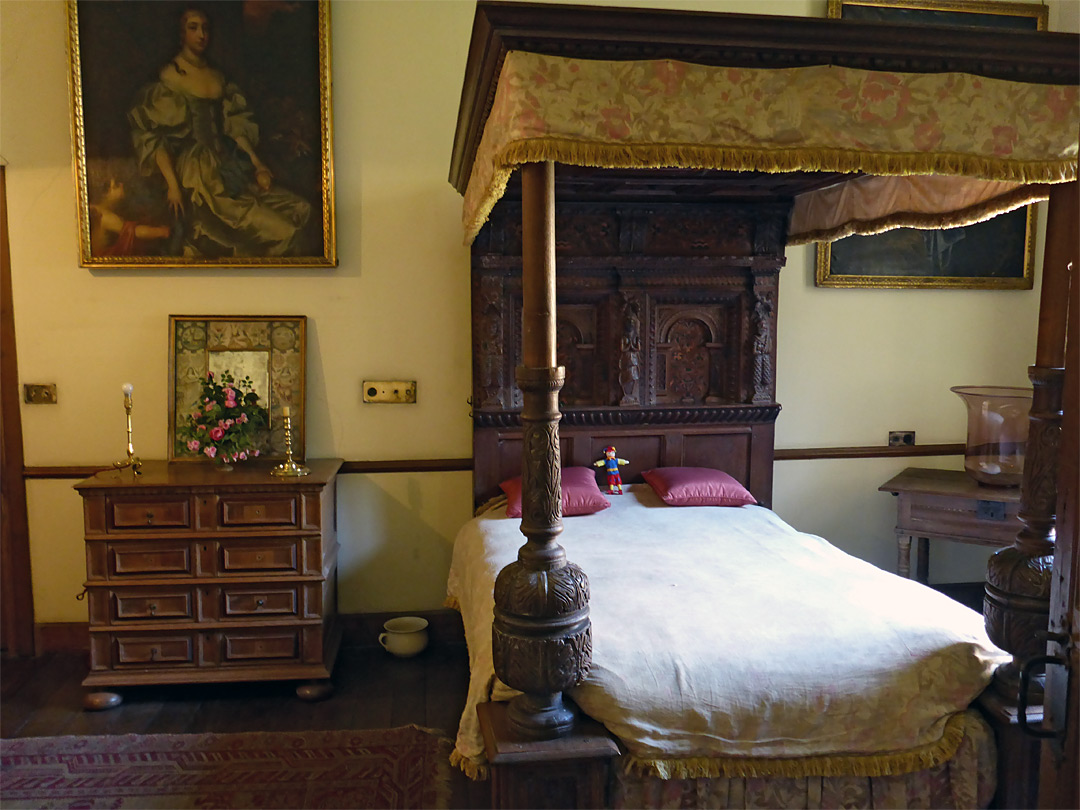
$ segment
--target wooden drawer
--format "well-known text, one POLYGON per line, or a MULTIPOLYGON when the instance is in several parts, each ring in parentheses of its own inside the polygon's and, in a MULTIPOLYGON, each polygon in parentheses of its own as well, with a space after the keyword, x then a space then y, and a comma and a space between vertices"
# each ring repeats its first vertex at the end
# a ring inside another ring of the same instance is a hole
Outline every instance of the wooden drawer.
POLYGON ((190 529, 192 523, 192 511, 189 497, 159 497, 151 499, 119 497, 108 497, 106 501, 106 511, 108 518, 108 531, 133 531, 190 529))
POLYGON ((256 588, 226 587, 221 589, 221 619, 249 619, 255 617, 279 618, 285 616, 296 617, 299 613, 299 598, 298 587, 294 585, 277 588, 260 587, 256 588))
POLYGON ((301 571, 301 540, 297 538, 256 538, 225 541, 221 543, 217 574, 222 575, 257 574, 291 574, 301 571))
POLYGON ((96 627, 112 625, 118 626, 139 623, 156 623, 194 621, 196 613, 195 589, 164 586, 124 588, 108 588, 95 586, 88 588, 88 609, 90 625, 96 627))
POLYGON ((103 574, 109 578, 156 576, 193 576, 195 572, 195 551, 193 541, 167 540, 159 541, 111 542, 101 547, 106 551, 106 567, 103 574))
POLYGON ((115 622, 190 620, 194 618, 194 599, 191 589, 174 590, 159 586, 153 590, 140 589, 134 590, 120 590, 111 592, 113 607, 112 615, 115 622))
POLYGON ((225 631, 220 634, 220 661, 223 666, 234 665, 250 665, 265 662, 275 662, 296 661, 300 659, 302 628, 247 628, 225 631))
POLYGON ((300 511, 298 497, 294 495, 263 495, 221 495, 220 500, 220 526, 233 528, 254 527, 298 527, 300 519, 300 511))
POLYGON ((1022 525, 1017 515, 1019 504, 1016 500, 999 500, 993 497, 994 492, 990 491, 981 499, 919 493, 902 493, 899 507, 897 530, 912 535, 950 538, 964 542, 1004 546, 1012 544, 1022 525))
POLYGON ((165 668, 195 664, 196 638, 194 633, 181 633, 181 634, 147 635, 116 634, 112 637, 113 663, 116 668, 135 667, 165 668))

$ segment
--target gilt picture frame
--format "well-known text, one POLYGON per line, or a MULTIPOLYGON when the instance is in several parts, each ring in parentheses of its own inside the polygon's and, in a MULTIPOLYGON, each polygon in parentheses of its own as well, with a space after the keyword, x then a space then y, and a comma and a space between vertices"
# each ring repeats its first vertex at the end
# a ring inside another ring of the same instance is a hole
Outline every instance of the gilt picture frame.
POLYGON ((857 20, 890 23, 978 26, 1019 30, 1046 30, 1048 23, 1048 7, 1040 3, 1008 2, 996 0, 828 0, 827 18, 857 20))
POLYGON ((929 229, 899 228, 869 236, 852 235, 832 242, 816 244, 815 284, 822 287, 954 289, 987 290, 1029 290, 1033 288, 1036 227, 1036 206, 1030 205, 979 223, 951 229, 929 229))
POLYGON ((249 376, 261 405, 269 411, 269 427, 260 440, 261 458, 283 459, 286 455, 283 407, 290 407, 292 455, 299 460, 305 458, 306 338, 306 316, 255 316, 169 315, 168 421, 168 461, 202 461, 204 456, 197 450, 192 450, 178 437, 180 428, 190 413, 199 408, 202 382, 210 371, 219 379, 226 370, 236 379, 249 376))
POLYGON ((334 195, 329 0, 301 0, 291 3, 255 3, 227 0, 197 6, 172 0, 127 0, 123 3, 67 0, 72 134, 81 266, 92 269, 313 268, 337 266, 334 195))
MULTIPOLYGON (((1036 205, 1031 205, 980 223, 946 230, 925 230, 902 228, 870 236, 852 236, 816 246, 815 285, 821 287, 872 288, 935 288, 985 290, 1028 290, 1033 288, 1036 205)), ((1016 30, 1046 30, 1049 14, 1046 5, 975 0, 828 0, 827 17, 884 23, 980 26, 1016 30)))

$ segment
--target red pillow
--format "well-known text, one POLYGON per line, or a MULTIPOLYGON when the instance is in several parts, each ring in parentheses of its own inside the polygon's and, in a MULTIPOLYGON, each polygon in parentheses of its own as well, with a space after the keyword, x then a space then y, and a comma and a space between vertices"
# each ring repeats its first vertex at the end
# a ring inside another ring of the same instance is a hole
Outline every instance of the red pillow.
MULTIPOLYGON (((563 517, 593 514, 608 508, 611 504, 598 488, 594 471, 585 467, 562 468, 562 513, 563 517)), ((521 476, 500 483, 500 486, 508 497, 507 517, 522 517, 521 492, 521 476)))
POLYGON ((695 467, 661 467, 642 472, 642 476, 664 502, 672 506, 739 506, 757 503, 756 499, 733 477, 719 470, 695 467))

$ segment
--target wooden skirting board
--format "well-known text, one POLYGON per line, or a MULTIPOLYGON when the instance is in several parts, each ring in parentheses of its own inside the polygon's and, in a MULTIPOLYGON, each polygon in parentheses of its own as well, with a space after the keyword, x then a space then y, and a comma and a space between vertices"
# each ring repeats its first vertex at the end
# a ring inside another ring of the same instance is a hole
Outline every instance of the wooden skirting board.
MULTIPOLYGON (((460 615, 451 608, 407 613, 395 612, 355 614, 341 614, 338 618, 343 630, 343 647, 369 647, 378 646, 377 636, 383 631, 383 623, 389 619, 406 615, 418 616, 427 619, 430 643, 438 645, 465 644, 464 631, 460 615)), ((35 628, 36 646, 37 653, 83 651, 89 651, 89 635, 88 622, 52 622, 36 624, 35 628)))

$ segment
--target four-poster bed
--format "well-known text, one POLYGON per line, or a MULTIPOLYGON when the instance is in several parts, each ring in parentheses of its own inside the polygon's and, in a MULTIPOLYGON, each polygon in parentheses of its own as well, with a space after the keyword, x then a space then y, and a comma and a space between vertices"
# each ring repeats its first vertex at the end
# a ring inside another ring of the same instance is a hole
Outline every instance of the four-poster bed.
MULTIPOLYGON (((1025 526, 1008 562, 988 575, 988 629, 994 642, 1020 660, 1041 651, 1033 633, 1047 622, 1029 572, 1045 570, 1052 539, 1064 319, 1068 261, 1075 261, 1078 57, 1076 36, 893 26, 830 20, 481 2, 476 12, 450 177, 465 199, 464 226, 473 248, 475 494, 479 503, 497 493, 500 482, 521 473, 523 547, 487 589, 495 591, 491 650, 495 676, 523 694, 509 703, 509 727, 526 739, 554 738, 570 730, 574 718, 561 696, 588 674, 593 646, 588 576, 560 547, 560 467, 591 465, 609 443, 633 460, 624 481, 655 467, 719 467, 738 479, 763 507, 771 503, 778 275, 786 245, 905 225, 936 227, 972 222, 1046 196, 1051 197, 1031 437, 1022 511, 1025 526)), ((1016 687, 1017 673, 1011 663, 998 678, 1003 695, 1016 687)), ((813 767, 765 768, 761 775, 814 774, 813 767)), ((725 774, 707 767, 673 769, 689 776, 725 774)), ((451 596, 462 602, 461 577, 452 569, 451 596)), ((813 754, 796 748, 772 752, 785 760, 813 754)), ((873 767, 838 772, 874 777, 873 767)), ((841 746, 828 754, 866 752, 841 746)))

